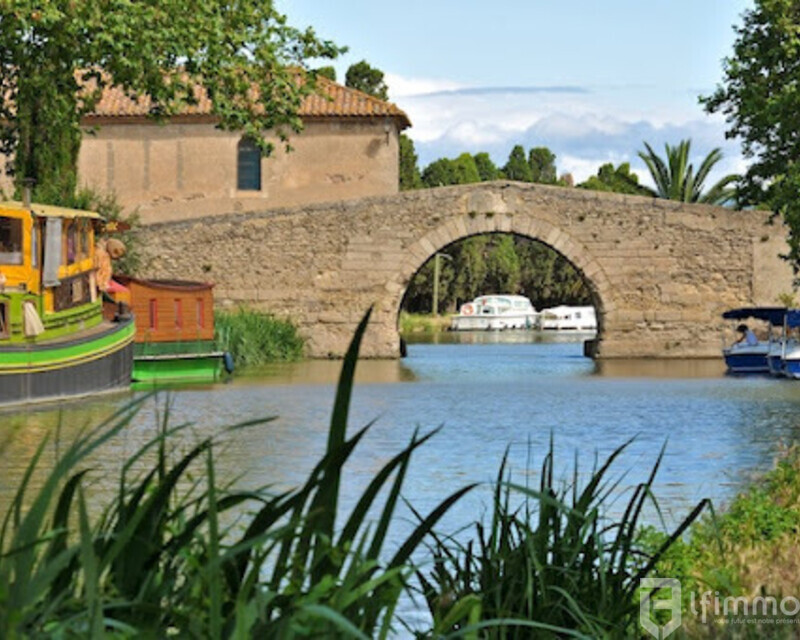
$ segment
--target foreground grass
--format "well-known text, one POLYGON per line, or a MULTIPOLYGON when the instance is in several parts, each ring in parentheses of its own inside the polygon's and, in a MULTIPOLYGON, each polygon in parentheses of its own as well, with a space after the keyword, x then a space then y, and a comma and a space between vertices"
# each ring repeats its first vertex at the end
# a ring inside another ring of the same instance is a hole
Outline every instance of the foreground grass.
POLYGON ((272 362, 299 360, 303 354, 304 342, 297 332, 296 327, 287 321, 280 320, 269 314, 241 307, 233 311, 215 310, 215 343, 218 349, 231 352, 236 368, 256 366, 272 362))
MULTIPOLYGON (((679 578, 682 584, 683 616, 687 631, 691 636, 708 637, 797 638, 796 625, 774 626, 746 625, 731 625, 722 620, 724 611, 715 616, 707 605, 706 621, 702 622, 702 596, 708 592, 721 602, 728 598, 732 608, 733 598, 740 598, 737 618, 741 617, 746 602, 750 611, 765 598, 800 597, 800 449, 792 447, 783 451, 776 461, 774 468, 735 497, 722 513, 708 515, 691 527, 689 537, 674 544, 656 566, 658 575, 679 578), (695 593, 694 606, 690 597, 695 593)), ((663 534, 647 528, 639 538, 646 548, 652 548, 663 540, 663 534)), ((783 617, 778 608, 777 614, 753 617, 783 617)))
MULTIPOLYGON (((423 597, 431 612, 430 628, 414 631, 423 638, 629 637, 636 634, 636 580, 661 561, 705 504, 701 503, 678 528, 646 554, 634 535, 660 463, 660 457, 647 480, 633 489, 623 518, 607 522, 602 515, 606 503, 616 495, 620 479, 609 478, 609 470, 626 445, 619 448, 582 483, 576 473, 570 486, 558 486, 554 481, 552 444, 537 489, 515 485, 501 464, 490 523, 474 522, 474 538, 464 543, 435 532, 438 521, 473 485, 447 496, 428 514, 418 514, 416 527, 390 551, 385 547, 413 452, 434 434, 414 434, 409 443, 374 474, 350 513, 344 514, 338 499, 343 467, 371 426, 346 435, 354 372, 368 316, 361 323, 345 358, 332 413, 326 452, 300 488, 276 494, 265 491, 235 491, 216 480, 216 438, 206 439, 179 455, 169 444, 188 425, 170 426, 167 414, 155 437, 125 463, 117 481, 117 496, 90 518, 85 491, 87 458, 128 426, 143 400, 132 403, 101 425, 84 433, 61 454, 39 490, 28 490, 48 441, 41 443, 0 526, 0 638, 292 638, 385 638, 405 627, 395 610, 404 593, 423 597), (417 564, 427 542, 431 547, 428 561, 417 564), (153 463, 142 474, 132 471, 149 459, 153 463)), ((227 432, 256 427, 267 419, 229 426, 227 432)))

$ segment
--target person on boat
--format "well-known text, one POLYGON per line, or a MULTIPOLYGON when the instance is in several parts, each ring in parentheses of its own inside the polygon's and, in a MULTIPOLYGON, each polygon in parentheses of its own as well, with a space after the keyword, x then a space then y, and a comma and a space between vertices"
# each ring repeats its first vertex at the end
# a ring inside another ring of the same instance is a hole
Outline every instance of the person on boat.
POLYGON ((745 324, 741 324, 737 327, 737 331, 740 335, 735 344, 747 346, 755 346, 759 344, 759 340, 751 329, 745 324))

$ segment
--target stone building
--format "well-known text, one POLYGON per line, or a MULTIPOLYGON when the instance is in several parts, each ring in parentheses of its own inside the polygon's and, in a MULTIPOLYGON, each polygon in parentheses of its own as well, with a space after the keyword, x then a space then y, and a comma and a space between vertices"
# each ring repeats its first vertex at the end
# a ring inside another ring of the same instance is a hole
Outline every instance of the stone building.
POLYGON ((263 159, 254 145, 238 133, 216 129, 209 99, 203 94, 197 104, 186 108, 185 112, 159 124, 147 116, 150 105, 147 100, 132 101, 118 88, 107 89, 93 112, 84 118, 85 131, 78 162, 79 183, 103 193, 113 193, 128 211, 138 210, 144 223, 197 217, 217 213, 240 212, 398 193, 399 132, 411 125, 406 114, 395 105, 319 77, 317 94, 305 98, 300 113, 304 123, 303 133, 290 135, 291 152, 274 136, 275 150, 271 156, 263 159))

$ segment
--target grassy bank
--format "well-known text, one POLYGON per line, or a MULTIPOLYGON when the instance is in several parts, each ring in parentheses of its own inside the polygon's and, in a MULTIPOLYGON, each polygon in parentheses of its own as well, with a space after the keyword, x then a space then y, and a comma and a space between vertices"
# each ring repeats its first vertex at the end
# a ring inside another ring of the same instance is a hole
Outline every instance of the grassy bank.
POLYGON ((241 307, 233 311, 215 310, 215 343, 218 349, 232 353, 237 369, 256 366, 272 362, 299 360, 303 356, 304 341, 297 333, 296 327, 287 321, 280 320, 269 314, 241 307))
MULTIPOLYGON (((778 605, 774 614, 770 598, 779 602, 784 597, 800 598, 800 451, 796 446, 785 450, 776 460, 774 468, 751 484, 718 513, 709 514, 691 528, 689 537, 674 544, 656 568, 658 575, 681 579, 684 623, 691 636, 733 638, 797 638, 797 625, 745 625, 722 620, 727 610, 731 619, 742 618, 746 603, 751 617, 785 618, 778 605), (715 614, 714 607, 718 601, 720 610, 715 614), (706 612, 706 621, 702 620, 703 608, 706 612), (762 616, 764 604, 768 609, 762 616)), ((642 532, 641 539, 646 547, 652 549, 662 541, 664 536, 651 528, 642 532)))
MULTIPOLYGON (((396 607, 405 592, 430 607, 430 627, 417 632, 421 638, 502 638, 629 637, 637 634, 637 580, 657 564, 705 505, 701 502, 680 526, 648 553, 635 536, 643 508, 650 499, 660 457, 646 481, 631 489, 623 517, 610 521, 603 516, 621 481, 610 472, 626 443, 596 467, 588 479, 580 482, 577 467, 571 485, 558 483, 552 444, 536 488, 516 484, 501 462, 489 520, 472 523, 472 538, 456 540, 435 530, 440 519, 474 484, 445 497, 429 513, 417 513, 417 525, 402 539, 386 545, 413 453, 436 433, 414 434, 408 443, 373 473, 350 512, 344 513, 339 500, 343 467, 371 426, 348 430, 348 416, 358 349, 367 324, 364 318, 344 361, 331 416, 326 451, 301 487, 275 495, 267 490, 235 491, 216 480, 217 439, 209 438, 189 447, 174 440, 188 425, 170 426, 166 419, 153 439, 127 461, 115 483, 117 494, 91 519, 84 487, 93 479, 86 459, 125 430, 142 402, 141 398, 64 449, 39 491, 27 492, 47 442, 39 447, 0 528, 0 635, 3 639, 92 637, 301 638, 385 638, 404 628, 396 607), (134 472, 146 459, 153 462, 143 473, 134 472)), ((262 420, 229 426, 228 432, 260 426, 262 420)))
POLYGON ((401 311, 399 321, 399 329, 402 334, 427 334, 443 332, 449 329, 451 322, 450 315, 446 314, 437 316, 430 314, 415 314, 401 311))

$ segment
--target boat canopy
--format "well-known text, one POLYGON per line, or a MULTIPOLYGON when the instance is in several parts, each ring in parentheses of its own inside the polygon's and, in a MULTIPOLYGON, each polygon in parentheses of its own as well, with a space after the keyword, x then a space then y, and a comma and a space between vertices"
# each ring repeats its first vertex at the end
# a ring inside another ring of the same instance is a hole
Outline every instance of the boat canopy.
POLYGON ((798 325, 800 325, 800 310, 791 310, 784 307, 745 307, 726 311, 722 315, 723 319, 734 320, 742 320, 752 318, 769 322, 772 326, 782 326, 787 313, 798 313, 798 325))
POLYGON ((788 309, 786 315, 786 326, 791 327, 800 327, 800 309, 788 309))
POLYGON ((72 219, 77 218, 86 218, 102 220, 102 216, 96 212, 62 207, 51 205, 38 204, 34 203, 27 207, 22 203, 17 201, 0 202, 0 210, 29 211, 38 217, 47 218, 53 218, 51 217, 72 219))

